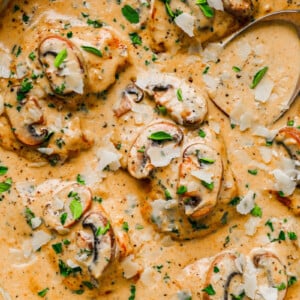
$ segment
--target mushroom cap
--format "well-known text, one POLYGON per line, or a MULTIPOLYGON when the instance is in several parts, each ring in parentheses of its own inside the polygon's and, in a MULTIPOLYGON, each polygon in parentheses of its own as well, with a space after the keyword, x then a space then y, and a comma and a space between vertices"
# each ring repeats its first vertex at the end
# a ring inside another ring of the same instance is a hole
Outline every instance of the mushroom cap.
POLYGON ((134 177, 138 179, 147 178, 154 169, 156 167, 160 166, 160 167, 168 165, 174 157, 174 153, 178 150, 183 138, 183 133, 181 129, 173 123, 162 121, 161 122, 153 123, 142 130, 135 140, 129 152, 128 161, 128 172, 134 177), (163 135, 168 136, 168 139, 151 139, 151 135, 158 133, 163 133, 163 135))
POLYGON ((45 204, 44 211, 44 218, 46 225, 62 234, 67 233, 69 228, 73 226, 90 207, 92 202, 92 195, 90 190, 88 187, 75 183, 64 187, 56 192, 52 194, 52 200, 45 204), (65 219, 62 223, 62 217, 65 213, 65 219), (72 208, 77 205, 77 212, 75 213, 76 208, 72 208))
POLYGON ((85 217, 82 222, 82 226, 86 228, 88 227, 92 230, 93 234, 93 240, 92 259, 89 265, 88 264, 88 269, 91 273, 94 278, 98 279, 103 273, 106 268, 112 261, 115 255, 116 244, 115 241, 115 236, 112 227, 107 219, 102 212, 98 211, 93 211, 88 213, 85 217))
POLYGON ((258 286, 266 286, 275 288, 284 285, 285 288, 281 289, 278 289, 278 295, 277 300, 284 300, 287 291, 288 281, 287 275, 286 273, 286 269, 284 265, 276 254, 268 250, 264 249, 253 249, 250 254, 251 259, 257 271, 256 277, 258 286))
POLYGON ((242 292, 242 276, 241 271, 238 267, 236 261, 238 257, 235 253, 231 252, 225 252, 216 256, 212 262, 206 274, 206 279, 204 284, 204 288, 211 285, 216 294, 210 296, 207 292, 203 292, 203 300, 227 300, 231 294, 238 295, 242 292))
POLYGON ((171 74, 150 71, 139 75, 135 84, 148 93, 154 100, 157 105, 164 106, 172 119, 178 124, 188 126, 197 126, 201 124, 206 116, 207 112, 207 105, 206 94, 195 89, 191 84, 171 74))
POLYGON ((221 187, 221 183, 223 172, 222 160, 219 154, 216 150, 209 146, 200 142, 199 142, 186 146, 183 152, 183 157, 179 169, 179 173, 178 188, 182 186, 186 187, 187 191, 180 195, 180 201, 184 207, 185 213, 188 216, 193 219, 199 219, 205 217, 213 210, 217 203, 219 192, 221 187))
POLYGON ((54 95, 60 98, 73 100, 84 95, 85 88, 86 72, 81 53, 71 41, 58 36, 49 36, 41 42, 39 49, 39 59, 43 67, 54 95), (58 55, 62 53, 62 51, 66 51, 66 57, 60 61, 56 66, 55 61, 58 55))
POLYGON ((44 142, 46 137, 48 133, 46 126, 44 126, 44 114, 39 102, 37 98, 29 93, 23 96, 24 98, 18 101, 18 94, 21 90, 21 86, 15 86, 10 89, 7 95, 6 101, 11 105, 6 108, 5 112, 8 118, 14 133, 18 140, 24 144, 30 146, 35 146, 40 144, 44 142))
POLYGON ((296 127, 285 127, 281 129, 280 129, 276 137, 276 141, 283 144, 285 148, 286 148, 293 159, 300 160, 300 129, 296 127))

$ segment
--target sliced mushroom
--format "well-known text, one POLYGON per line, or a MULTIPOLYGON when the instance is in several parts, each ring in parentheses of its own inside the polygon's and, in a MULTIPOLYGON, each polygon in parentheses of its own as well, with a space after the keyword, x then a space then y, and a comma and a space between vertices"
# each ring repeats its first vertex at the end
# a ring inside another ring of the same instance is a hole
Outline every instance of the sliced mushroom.
POLYGON ((257 278, 258 292, 259 292, 261 286, 266 286, 272 288, 277 288, 278 292, 277 300, 284 300, 287 291, 288 281, 285 267, 277 256, 277 255, 267 250, 261 249, 256 249, 252 251, 250 256, 254 265, 257 270, 257 275, 256 273, 257 278))
POLYGON ((300 160, 300 129, 296 127, 286 127, 281 129, 276 137, 276 141, 283 144, 287 149, 292 158, 296 160, 300 160))
POLYGON ((16 86, 11 89, 9 95, 8 93, 7 101, 10 105, 7 107, 5 112, 8 117, 10 123, 14 133, 18 140, 24 144, 30 146, 35 146, 43 143, 48 133, 46 126, 44 126, 44 118, 43 111, 39 103, 37 98, 28 94, 23 96, 25 97, 21 100, 17 101, 18 93, 21 88, 20 86, 16 86))
POLYGON ((85 186, 75 183, 71 184, 71 185, 64 187, 60 190, 52 195, 52 198, 50 202, 46 203, 44 210, 44 218, 46 225, 62 234, 67 233, 69 228, 73 226, 90 207, 92 202, 92 197, 90 189, 85 186))
POLYGON ((140 75, 137 80, 136 84, 154 98, 155 103, 160 106, 164 106, 172 119, 177 123, 183 125, 198 125, 202 123, 207 113, 207 106, 206 95, 195 90, 195 89, 192 85, 173 75, 156 72, 148 72, 140 75))
POLYGON ((143 100, 144 95, 143 91, 134 84, 133 83, 128 85, 124 91, 122 92, 121 99, 117 106, 113 109, 114 112, 117 117, 120 117, 128 112, 132 109, 132 102, 137 103, 143 100))
POLYGON ((128 161, 128 172, 134 177, 138 179, 147 178, 155 167, 163 167, 168 165, 174 157, 179 157, 180 153, 180 149, 179 146, 183 139, 183 133, 179 127, 172 123, 166 122, 158 122, 160 123, 155 123, 147 127, 139 134, 129 152, 128 161))
POLYGON ((248 19, 253 15, 254 11, 254 6, 252 0, 222 0, 224 5, 224 10, 240 19, 248 19))
POLYGON ((89 270, 94 278, 98 279, 102 274, 114 257, 115 253, 115 238, 113 230, 109 222, 105 216, 99 211, 95 211, 89 213, 84 219, 82 223, 83 227, 88 227, 92 230, 93 234, 93 248, 92 259, 88 267, 89 270))
POLYGON ((206 280, 204 284, 203 295, 203 300, 228 300, 233 298, 232 294, 233 295, 238 296, 243 293, 242 284, 242 274, 240 269, 237 265, 236 261, 239 257, 235 254, 230 252, 226 252, 220 254, 214 259, 209 268, 206 275, 206 280), (214 293, 209 291, 214 291, 214 293))
POLYGON ((213 210, 217 203, 223 171, 222 161, 218 152, 209 146, 201 143, 194 143, 185 148, 183 155, 183 159, 179 169, 178 193, 180 198, 180 201, 184 207, 185 213, 187 216, 193 219, 200 219, 207 215, 213 210))
POLYGON ((59 36, 49 36, 40 43, 39 50, 39 59, 43 67, 53 92, 57 97, 65 99, 69 97, 72 98, 83 95, 85 87, 85 70, 81 54, 72 42, 59 36), (58 59, 60 55, 60 60, 58 59))

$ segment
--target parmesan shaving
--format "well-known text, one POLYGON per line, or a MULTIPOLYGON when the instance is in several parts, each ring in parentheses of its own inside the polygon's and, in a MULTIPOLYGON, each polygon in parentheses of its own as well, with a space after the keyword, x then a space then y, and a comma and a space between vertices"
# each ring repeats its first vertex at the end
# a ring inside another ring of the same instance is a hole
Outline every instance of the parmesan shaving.
POLYGON ((187 13, 184 12, 178 16, 174 19, 175 24, 185 32, 189 37, 193 37, 194 35, 193 31, 194 29, 195 17, 187 13))
POLYGON ((249 190, 247 194, 245 195, 237 206, 236 208, 239 213, 244 215, 247 214, 254 208, 255 202, 254 203, 255 194, 253 191, 249 190))
POLYGON ((32 238, 32 247, 33 251, 37 251, 39 249, 44 245, 48 243, 52 238, 53 237, 44 231, 40 230, 34 232, 32 238))
POLYGON ((274 87, 274 83, 269 77, 265 76, 256 87, 254 90, 255 100, 260 102, 264 103, 268 101, 271 95, 272 91, 274 87))
POLYGON ((213 8, 217 10, 224 11, 224 8, 222 0, 207 0, 208 5, 213 8))
POLYGON ((123 274, 124 278, 129 279, 133 277, 139 273, 140 267, 138 263, 134 262, 134 256, 132 255, 130 255, 124 259, 121 263, 121 267, 123 268, 123 274))
POLYGON ((156 167, 163 167, 169 165, 169 164, 172 160, 173 159, 179 157, 181 152, 180 147, 175 147, 171 144, 168 145, 162 148, 156 147, 151 147, 147 150, 147 154, 149 157, 152 165, 156 167))
POLYGON ((191 175, 193 175, 195 177, 208 183, 208 184, 212 183, 213 179, 212 181, 213 174, 202 169, 199 170, 191 171, 191 175))
POLYGON ((270 286, 262 285, 264 286, 259 286, 259 292, 263 297, 263 299, 268 300, 277 300, 278 298, 278 289, 273 287, 268 287, 270 286))

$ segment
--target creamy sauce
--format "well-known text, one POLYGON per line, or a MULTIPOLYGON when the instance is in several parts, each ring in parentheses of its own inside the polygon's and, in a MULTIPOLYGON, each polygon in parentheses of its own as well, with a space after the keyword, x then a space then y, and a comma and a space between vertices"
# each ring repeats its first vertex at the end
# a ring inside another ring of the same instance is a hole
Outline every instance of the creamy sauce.
MULTIPOLYGON (((120 11, 125 3, 118 4, 114 1, 40 1, 32 3, 12 1, 4 12, 0 25, 1 98, 0 105, 0 166, 8 166, 8 172, 0 177, 0 182, 12 178, 11 188, 1 194, 0 249, 0 298, 7 299, 41 299, 38 293, 48 288, 45 299, 128 299, 136 288, 136 299, 189 299, 179 297, 185 291, 195 299, 202 299, 205 271, 215 255, 225 250, 233 250, 247 256, 256 246, 272 250, 286 267, 288 276, 295 276, 299 280, 287 289, 286 300, 298 300, 300 292, 299 240, 300 236, 299 211, 299 187, 286 194, 293 204, 290 209, 278 201, 278 192, 282 188, 273 175, 274 170, 289 172, 295 165, 283 146, 274 141, 272 145, 265 142, 274 138, 278 130, 293 120, 292 127, 300 126, 300 98, 298 97, 285 115, 273 125, 268 121, 261 123, 267 128, 254 128, 252 123, 244 128, 232 117, 233 102, 231 92, 236 82, 231 66, 236 66, 246 73, 246 88, 240 97, 246 101, 241 111, 253 109, 265 121, 277 109, 266 103, 266 111, 252 107, 253 92, 248 86, 254 73, 261 67, 268 66, 267 78, 272 78, 275 103, 285 100, 296 82, 300 64, 300 44, 293 29, 278 23, 258 27, 230 45, 222 52, 217 51, 216 56, 221 62, 215 65, 200 48, 198 43, 217 39, 236 19, 218 11, 218 20, 224 19, 225 29, 219 24, 214 35, 208 30, 201 36, 200 28, 195 38, 189 38, 167 19, 163 4, 157 1, 170 31, 166 34, 164 22, 156 23, 151 17, 147 2, 125 1, 135 8, 139 7, 142 26, 128 23, 120 11), (223 159, 224 170, 218 203, 213 214, 205 217, 210 229, 194 231, 187 220, 180 222, 180 234, 169 232, 151 221, 153 202, 165 197, 162 182, 175 199, 178 181, 178 169, 181 162, 181 154, 176 155, 168 166, 154 171, 151 179, 138 180, 129 175, 127 169, 128 154, 139 133, 152 122, 162 120, 172 122, 172 115, 156 108, 154 97, 145 92, 143 101, 132 104, 128 112, 117 118, 112 110, 118 105, 127 86, 141 74, 150 70, 172 74, 194 85, 197 94, 202 94, 207 102, 208 110, 204 123, 193 127, 179 125, 184 135, 181 150, 193 141, 204 141, 214 148, 223 159), (94 72, 84 79, 87 89, 83 101, 49 95, 52 91, 45 75, 35 79, 34 96, 43 99, 39 102, 48 130, 55 130, 55 137, 46 146, 26 147, 16 139, 6 118, 12 85, 20 84, 25 77, 41 73, 43 69, 38 60, 38 48, 42 40, 55 34, 71 40, 82 53, 83 59, 94 72), (91 233, 80 221, 62 235, 50 228, 44 215, 45 204, 53 201, 54 196, 62 186, 74 183, 83 179, 93 196, 92 210, 105 211, 116 236, 120 254, 108 267, 98 281, 93 281, 85 265, 76 260, 76 232, 91 233), (217 96, 210 91, 210 95, 221 109, 231 116, 231 120, 206 96, 207 76, 219 77, 226 68, 231 72, 228 90, 221 89, 217 96), (244 200, 254 194, 256 206, 261 207, 262 215, 256 217, 241 206, 228 205, 235 195, 244 200), (60 259, 67 263, 83 266, 82 275, 62 277, 58 265, 60 259), (260 52, 244 66, 236 54, 248 43, 250 50, 260 52), (33 229, 27 224, 24 212, 27 207, 39 218, 33 221, 37 228, 33 229), (108 25, 110 38, 101 40, 101 30, 95 21, 100 21, 108 25), (93 57, 91 53, 82 50, 81 45, 101 48, 102 56, 93 57), (136 31, 142 40, 142 45, 133 45, 128 35, 136 31), (55 166, 49 163, 48 151, 61 157, 55 166), (36 236, 40 233, 46 241, 35 248, 36 236), (57 254, 51 245, 62 243, 63 252, 57 254), (206 139, 199 138, 199 128, 206 132, 206 139), (281 231, 285 233, 286 239, 276 241, 281 231), (288 232, 299 234, 295 240, 288 237, 288 232), (230 102, 222 103, 228 91, 230 102), (155 52, 150 49, 165 49, 167 52, 155 52), (41 155, 37 148, 44 148, 45 155, 41 155), (265 223, 273 224, 274 232, 265 223), (202 73, 209 64, 208 73, 202 73), (65 240, 71 241, 69 245, 64 244, 65 240), (33 51, 35 58, 29 58, 33 51), (89 91, 98 92, 97 96, 89 91)), ((298 1, 270 1, 260 1, 255 17, 278 9, 299 8, 298 1)))

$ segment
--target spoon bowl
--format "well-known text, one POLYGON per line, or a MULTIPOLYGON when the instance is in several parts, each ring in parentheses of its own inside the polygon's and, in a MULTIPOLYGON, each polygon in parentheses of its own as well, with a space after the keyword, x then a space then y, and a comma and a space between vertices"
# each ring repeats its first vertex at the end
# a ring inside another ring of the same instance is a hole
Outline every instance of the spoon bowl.
MULTIPOLYGON (((224 48, 234 40, 242 35, 244 32, 257 25, 260 24, 276 21, 287 23, 292 25, 295 29, 300 40, 300 10, 285 10, 283 11, 278 11, 264 16, 250 23, 224 40, 222 44, 223 48, 224 48)), ((297 82, 292 94, 286 104, 285 108, 283 108, 278 116, 273 121, 274 123, 283 116, 283 115, 289 108, 295 100, 298 95, 300 91, 300 65, 299 68, 299 72, 297 82)))

